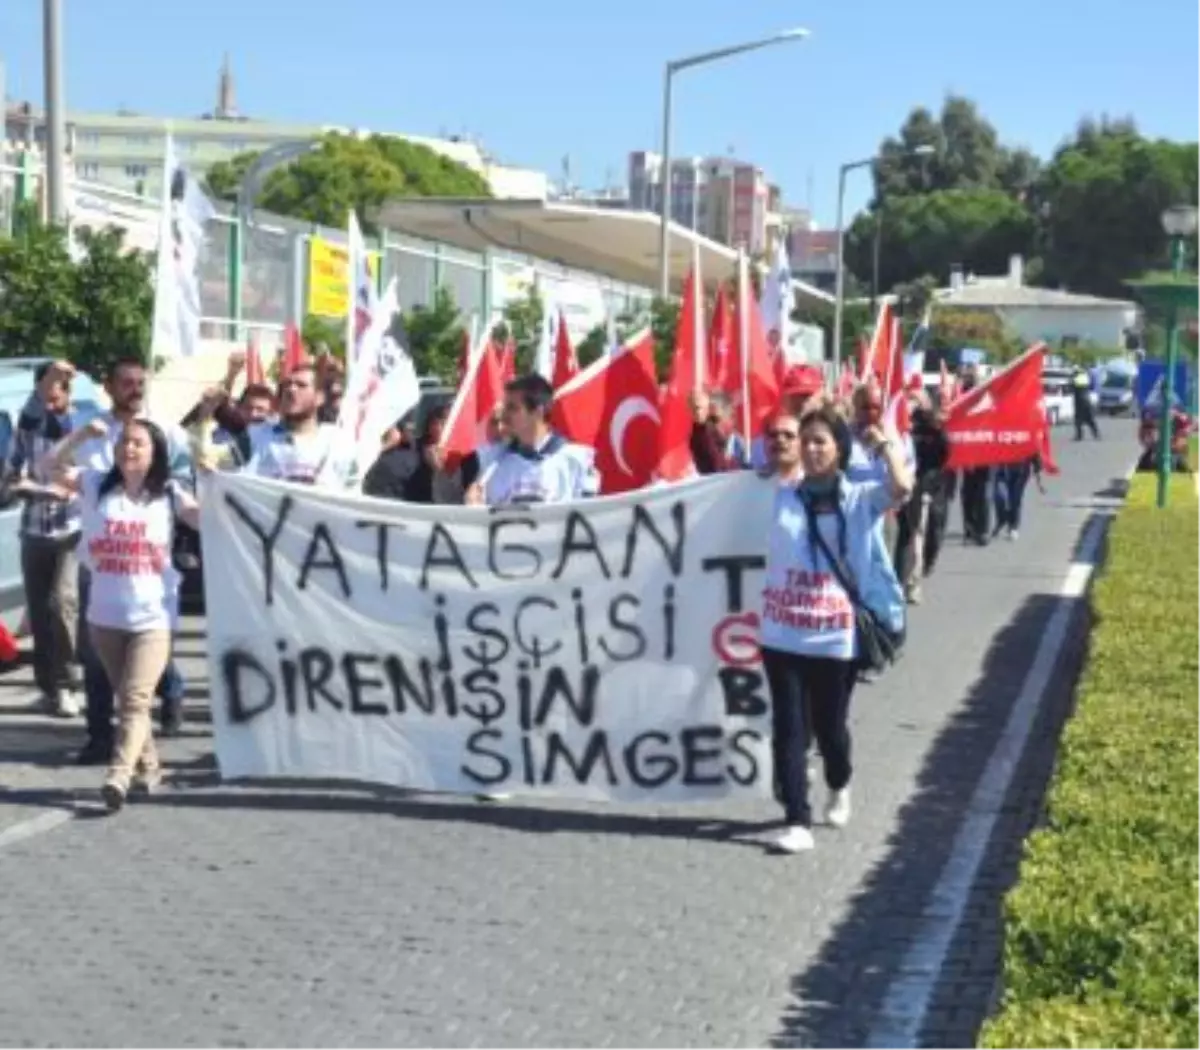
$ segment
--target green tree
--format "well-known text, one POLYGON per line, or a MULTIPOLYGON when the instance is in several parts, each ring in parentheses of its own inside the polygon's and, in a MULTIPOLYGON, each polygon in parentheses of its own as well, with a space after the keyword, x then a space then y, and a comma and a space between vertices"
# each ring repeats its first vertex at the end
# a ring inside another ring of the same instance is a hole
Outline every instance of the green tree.
POLYGON ((1045 282, 1080 292, 1117 298, 1129 298, 1124 281, 1132 274, 1168 267, 1168 243, 1161 226, 1161 213, 1171 204, 1197 203, 1197 142, 1181 143, 1142 138, 1131 121, 1099 122, 1088 120, 1081 123, 1073 139, 1061 146, 1038 182, 1033 204, 1041 220, 1041 244, 1045 282))
MULTIPOLYGON (((333 133, 324 137, 320 146, 266 176, 256 203, 268 211, 338 228, 345 225, 349 211, 355 210, 366 234, 377 233, 369 218, 371 211, 390 199, 401 197, 451 196, 490 197, 487 180, 480 174, 423 145, 392 136, 375 135, 363 137, 333 133)), ((210 168, 206 182, 213 195, 226 200, 235 200, 242 176, 256 155, 244 153, 210 168)))
POLYGON ((458 378, 458 366, 465 332, 460 313, 451 291, 445 285, 436 288, 432 304, 414 306, 412 310, 403 314, 399 322, 399 337, 409 347, 418 376, 432 376, 449 385, 456 385, 458 378))
POLYGON ((525 295, 507 302, 502 312, 502 320, 493 328, 493 337, 502 343, 511 337, 516 345, 515 367, 518 375, 532 371, 541 336, 545 310, 542 298, 536 286, 530 283, 525 295))
POLYGON ((575 348, 577 362, 581 369, 586 367, 594 362, 607 351, 607 327, 604 323, 593 327, 575 348))
POLYGON ((1000 317, 994 311, 939 307, 932 312, 927 349, 935 351, 953 351, 969 348, 983 349, 990 355, 993 363, 1005 362, 1019 355, 1025 348, 1020 340, 1007 331, 1000 317))
POLYGON ((75 232, 81 250, 77 261, 72 258, 65 229, 39 222, 34 215, 25 215, 16 238, 0 239, 0 357, 37 356, 66 357, 82 370, 101 376, 114 359, 131 354, 148 357, 153 308, 152 264, 149 255, 125 248, 123 232, 111 226, 98 231, 83 227, 75 232))
POLYGON ((679 321, 680 305, 678 301, 655 297, 650 304, 648 321, 654 341, 656 370, 660 381, 666 381, 669 377, 675 347, 676 333, 679 321))
POLYGON ((308 353, 314 357, 322 349, 328 350, 335 358, 346 361, 346 323, 310 314, 304 318, 301 328, 301 339, 308 353))
POLYGON ((870 282, 877 213, 881 217, 880 290, 929 275, 945 279, 952 265, 961 265, 965 270, 984 274, 1005 273, 1011 254, 1029 255, 1036 245, 1036 227, 1033 216, 1020 201, 999 188, 937 190, 930 193, 892 198, 880 212, 859 214, 847 232, 846 255, 850 267, 862 278, 870 282))

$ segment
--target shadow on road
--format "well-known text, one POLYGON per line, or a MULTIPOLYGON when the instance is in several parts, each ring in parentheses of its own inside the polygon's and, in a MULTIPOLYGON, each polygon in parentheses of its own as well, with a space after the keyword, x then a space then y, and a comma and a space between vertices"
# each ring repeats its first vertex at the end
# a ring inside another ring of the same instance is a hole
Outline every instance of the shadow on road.
MULTIPOLYGON (((931 891, 945 866, 968 804, 1017 697, 1051 615, 1063 598, 1045 594, 1031 597, 992 642, 982 672, 957 715, 933 743, 913 793, 899 813, 886 858, 872 870, 851 903, 848 916, 835 927, 813 965, 792 980, 792 999, 772 1046, 864 1047, 874 1016, 921 926, 931 891)), ((1014 878, 1024 837, 1037 819, 1054 759, 1058 733, 1071 705, 1071 695, 1086 644, 1087 614, 1079 605, 1049 689, 973 887, 927 1014, 922 1040, 936 1046, 970 1046, 993 1001, 1001 943, 1001 902, 1014 878)))

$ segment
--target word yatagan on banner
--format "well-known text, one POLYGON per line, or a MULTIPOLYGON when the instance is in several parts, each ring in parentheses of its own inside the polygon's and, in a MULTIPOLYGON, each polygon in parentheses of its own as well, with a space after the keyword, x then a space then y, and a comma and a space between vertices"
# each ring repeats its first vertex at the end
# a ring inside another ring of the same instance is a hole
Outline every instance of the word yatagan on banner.
POLYGON ((758 537, 764 537, 774 487, 747 473, 570 505, 505 508, 424 507, 324 494, 242 476, 212 477, 203 510, 209 580, 209 655, 218 761, 229 776, 345 777, 438 791, 503 790, 600 799, 681 800, 770 793, 769 705, 757 650, 756 626, 764 560, 758 537))

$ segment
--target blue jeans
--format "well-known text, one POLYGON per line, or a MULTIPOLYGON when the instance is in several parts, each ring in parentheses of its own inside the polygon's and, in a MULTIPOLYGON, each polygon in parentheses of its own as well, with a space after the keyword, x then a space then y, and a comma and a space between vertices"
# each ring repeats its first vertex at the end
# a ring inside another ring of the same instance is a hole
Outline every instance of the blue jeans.
POLYGON ((1031 466, 1028 462, 1006 465, 996 469, 994 496, 997 517, 997 530, 1007 527, 1015 531, 1020 529, 1024 493, 1031 475, 1031 466))
MULTIPOLYGON (((90 591, 90 574, 84 566, 79 567, 79 625, 77 651, 83 669, 84 689, 86 701, 86 724, 89 743, 111 745, 115 738, 113 722, 114 710, 114 698, 112 686, 92 645, 86 615, 90 591)), ((156 692, 165 704, 182 703, 185 686, 182 677, 172 657, 159 681, 156 692)))

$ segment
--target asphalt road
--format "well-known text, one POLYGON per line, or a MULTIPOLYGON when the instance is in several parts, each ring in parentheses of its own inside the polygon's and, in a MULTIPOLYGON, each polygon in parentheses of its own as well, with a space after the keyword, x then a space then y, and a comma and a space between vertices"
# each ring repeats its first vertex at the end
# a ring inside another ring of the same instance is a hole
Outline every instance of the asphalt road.
MULTIPOLYGON (((912 616, 906 657, 883 681, 858 692, 855 713, 855 819, 844 833, 821 828, 813 855, 771 856, 761 845, 778 814, 766 805, 651 809, 521 803, 489 805, 342 785, 220 785, 209 757, 202 627, 192 623, 179 644, 189 688, 189 734, 164 748, 174 785, 155 799, 105 819, 96 794, 101 772, 63 765, 83 729, 30 713, 31 679, 24 669, 0 681, 0 1043, 7 1045, 842 1045, 863 1045, 927 920, 944 902, 930 899, 968 805, 1051 616, 1082 529, 1095 515, 1109 515, 1135 451, 1131 424, 1110 422, 1100 443, 1057 442, 1063 473, 1044 498, 1031 489, 1022 539, 980 550, 961 547, 956 511, 944 561, 912 616)), ((920 1035, 928 1044, 967 1045, 994 992, 998 905, 1024 831, 1036 812, 1087 626, 1080 603, 1014 788, 995 815, 999 820, 947 955, 934 961, 936 982, 920 1035)))

